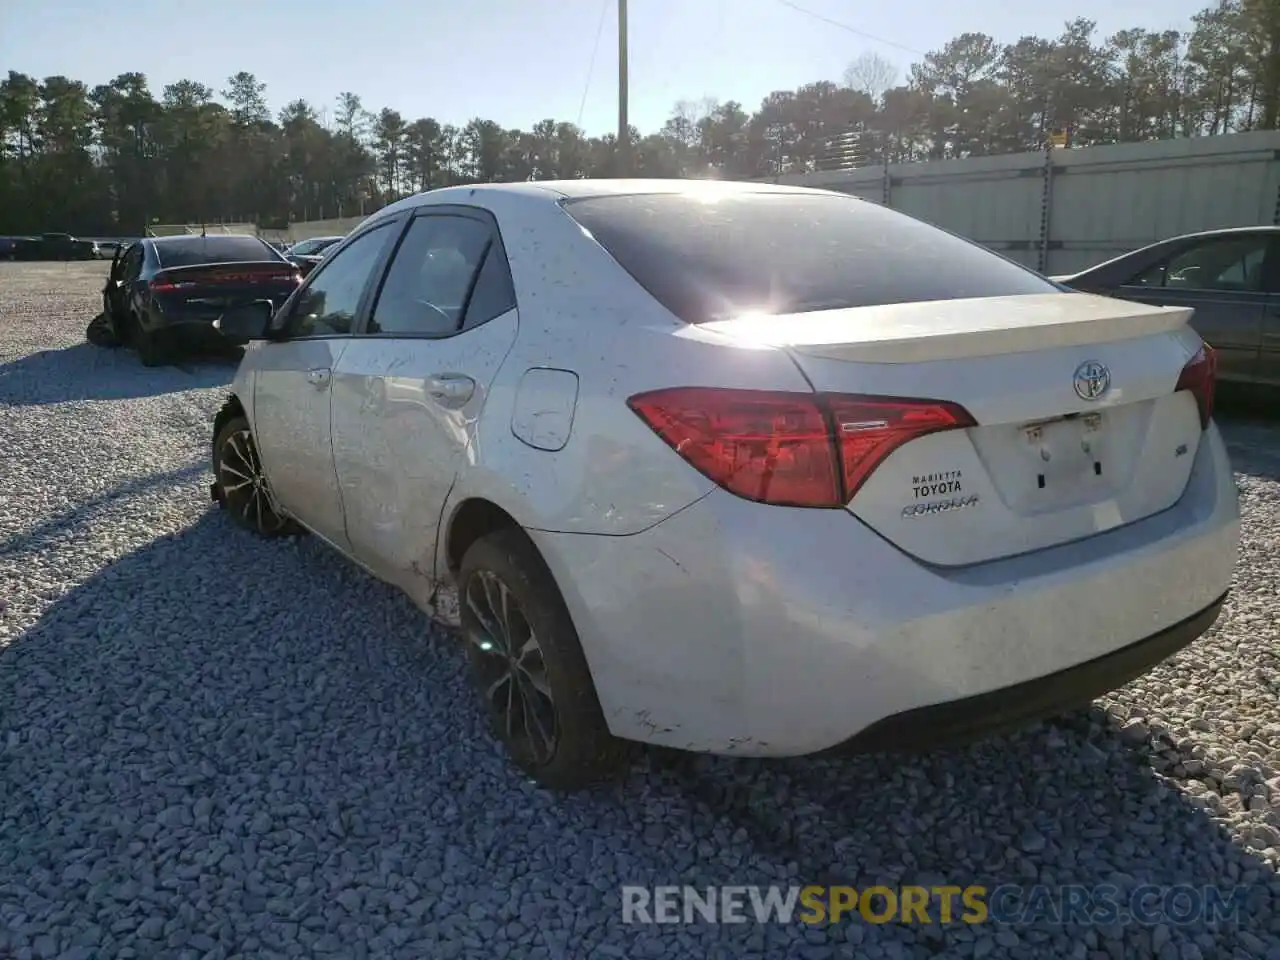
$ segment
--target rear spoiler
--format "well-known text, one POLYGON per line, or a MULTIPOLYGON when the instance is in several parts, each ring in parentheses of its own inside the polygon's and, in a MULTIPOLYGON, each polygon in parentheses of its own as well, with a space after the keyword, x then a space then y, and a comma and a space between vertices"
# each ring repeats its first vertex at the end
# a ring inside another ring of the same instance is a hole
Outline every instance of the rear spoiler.
POLYGON ((285 270, 292 268, 293 264, 286 260, 225 261, 170 267, 161 266, 161 272, 171 276, 179 276, 184 274, 215 269, 241 270, 245 268, 271 268, 285 270))

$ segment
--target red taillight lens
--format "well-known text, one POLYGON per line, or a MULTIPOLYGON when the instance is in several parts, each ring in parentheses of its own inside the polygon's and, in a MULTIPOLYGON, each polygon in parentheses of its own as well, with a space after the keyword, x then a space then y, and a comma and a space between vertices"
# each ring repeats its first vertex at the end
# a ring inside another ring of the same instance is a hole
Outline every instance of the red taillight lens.
POLYGON ((895 450, 914 439, 940 431, 975 426, 975 421, 963 407, 943 401, 834 395, 827 398, 840 446, 846 501, 852 497, 881 462, 895 450))
POLYGON ((658 435, 695 468, 722 487, 746 499, 782 505, 830 507, 839 503, 840 486, 835 449, 827 419, 811 395, 707 388, 678 388, 637 395, 627 403, 658 435))
POLYGON ((1213 413, 1216 383, 1216 372, 1217 364, 1216 353, 1210 345, 1204 342, 1198 351, 1184 367, 1177 382, 1175 391, 1188 390, 1192 392, 1198 406, 1202 429, 1207 429, 1213 413))
POLYGON ((849 501, 877 466, 894 450, 913 439, 942 430, 971 426, 975 421, 962 407, 941 401, 706 388, 674 388, 633 396, 627 403, 666 442, 694 467, 719 485, 745 499, 774 504, 813 507, 840 507, 849 501))
POLYGON ((154 293, 167 293, 200 287, 238 285, 254 285, 260 283, 286 283, 296 286, 301 284, 303 277, 297 269, 261 271, 216 272, 183 274, 181 279, 175 279, 162 273, 158 274, 149 284, 149 289, 154 293))

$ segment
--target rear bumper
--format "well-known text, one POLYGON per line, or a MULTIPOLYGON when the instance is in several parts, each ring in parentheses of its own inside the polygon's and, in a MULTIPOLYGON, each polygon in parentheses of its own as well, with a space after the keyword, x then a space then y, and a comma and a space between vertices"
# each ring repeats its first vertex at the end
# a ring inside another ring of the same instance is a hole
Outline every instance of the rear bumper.
POLYGON ((1139 642, 1056 673, 983 694, 905 711, 877 721, 856 735, 826 751, 832 753, 856 753, 882 751, 920 751, 961 744, 1012 730, 1085 704, 1135 678, 1192 643, 1213 626, 1227 597, 1225 593, 1203 610, 1182 621, 1139 642))
POLYGON ((932 746, 1015 725, 1116 688, 1208 629, 1231 582, 1239 544, 1238 494, 1221 437, 1212 425, 1201 442, 1186 491, 1175 506, 1155 516, 1073 543, 964 568, 932 568, 909 557, 848 514, 759 505, 717 490, 641 534, 597 536, 529 531, 554 574, 577 627, 607 722, 617 736, 681 749, 753 756, 796 756, 837 748, 878 749, 888 744, 932 746))

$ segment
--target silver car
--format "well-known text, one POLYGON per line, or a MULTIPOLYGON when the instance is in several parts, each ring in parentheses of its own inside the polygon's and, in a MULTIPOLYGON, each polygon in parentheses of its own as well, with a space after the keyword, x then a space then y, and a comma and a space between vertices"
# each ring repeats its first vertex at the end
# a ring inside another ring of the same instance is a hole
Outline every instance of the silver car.
POLYGON ((1178 236, 1142 248, 1077 273, 1052 278, 1076 290, 1109 295, 1143 303, 1194 308, 1192 325, 1214 348, 1218 357, 1220 379, 1274 387, 1280 386, 1280 227, 1261 226, 1215 230, 1178 236))
POLYGON ((1231 581, 1239 539, 1238 491, 1213 417, 1214 354, 1186 324, 1191 311, 1070 292, 984 248, 877 204, 843 194, 765 184, 584 180, 454 187, 411 197, 379 211, 336 246, 277 313, 265 302, 222 315, 220 330, 248 345, 230 397, 213 422, 213 496, 237 523, 264 536, 309 531, 430 611, 453 585, 477 691, 498 736, 521 767, 546 786, 573 787, 618 769, 634 741, 708 753, 778 757, 841 749, 927 748, 991 732, 1089 701, 1197 639, 1215 620, 1231 581))

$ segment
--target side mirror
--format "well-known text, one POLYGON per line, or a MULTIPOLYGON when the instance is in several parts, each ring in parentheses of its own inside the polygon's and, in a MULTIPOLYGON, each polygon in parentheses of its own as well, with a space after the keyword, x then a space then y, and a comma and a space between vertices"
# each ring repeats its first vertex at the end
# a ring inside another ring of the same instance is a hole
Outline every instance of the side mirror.
POLYGON ((242 344, 255 340, 268 339, 269 326, 276 313, 272 301, 263 299, 228 309, 213 323, 213 327, 229 340, 242 344))

